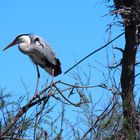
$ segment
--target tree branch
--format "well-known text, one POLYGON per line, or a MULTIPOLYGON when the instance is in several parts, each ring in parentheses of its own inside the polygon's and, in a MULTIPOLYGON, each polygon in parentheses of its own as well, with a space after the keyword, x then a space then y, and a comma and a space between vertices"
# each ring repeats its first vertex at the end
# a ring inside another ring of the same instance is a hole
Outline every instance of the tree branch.
POLYGON ((79 64, 92 55, 96 53, 106 47, 113 42, 123 35, 124 35, 125 32, 122 33, 110 41, 106 44, 94 51, 89 54, 83 58, 74 65, 71 67, 66 71, 63 73, 66 74, 67 73, 79 64))

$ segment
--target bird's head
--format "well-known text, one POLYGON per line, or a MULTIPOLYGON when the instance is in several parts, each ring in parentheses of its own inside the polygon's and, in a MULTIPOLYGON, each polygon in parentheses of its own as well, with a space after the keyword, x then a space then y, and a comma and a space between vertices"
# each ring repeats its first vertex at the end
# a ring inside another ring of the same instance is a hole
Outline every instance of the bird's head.
POLYGON ((19 35, 7 46, 3 49, 3 51, 17 44, 19 44, 27 42, 29 43, 30 41, 30 34, 21 34, 19 35))

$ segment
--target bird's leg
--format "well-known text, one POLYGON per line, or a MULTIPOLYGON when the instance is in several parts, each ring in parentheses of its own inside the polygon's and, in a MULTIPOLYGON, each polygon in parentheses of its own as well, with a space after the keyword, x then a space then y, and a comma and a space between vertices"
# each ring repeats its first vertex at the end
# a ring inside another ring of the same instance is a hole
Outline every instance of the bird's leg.
POLYGON ((54 69, 52 69, 52 86, 54 82, 54 69))
POLYGON ((38 97, 37 92, 38 94, 38 87, 40 79, 40 74, 38 66, 36 64, 37 74, 37 81, 35 93, 34 97, 35 99, 37 95, 38 97))
POLYGON ((52 79, 50 87, 51 87, 51 94, 53 90, 54 78, 54 69, 52 69, 52 79))

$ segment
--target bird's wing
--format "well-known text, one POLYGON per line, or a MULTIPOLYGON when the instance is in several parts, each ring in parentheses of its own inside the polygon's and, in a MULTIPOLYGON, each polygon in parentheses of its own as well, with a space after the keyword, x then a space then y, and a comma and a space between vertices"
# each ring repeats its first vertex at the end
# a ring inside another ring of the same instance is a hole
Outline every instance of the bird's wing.
POLYGON ((52 64, 55 65, 56 65, 56 60, 57 58, 53 50, 50 46, 45 40, 40 37, 36 35, 32 35, 31 37, 31 41, 33 45, 35 51, 37 51, 37 53, 38 53, 48 61, 52 64))

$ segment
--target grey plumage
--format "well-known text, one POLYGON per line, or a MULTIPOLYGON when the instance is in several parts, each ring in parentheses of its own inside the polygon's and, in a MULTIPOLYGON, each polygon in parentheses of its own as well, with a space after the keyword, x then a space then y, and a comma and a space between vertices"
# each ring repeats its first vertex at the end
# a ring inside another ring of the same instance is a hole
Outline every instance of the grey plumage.
POLYGON ((45 41, 40 37, 36 35, 24 34, 20 34, 22 35, 17 36, 14 41, 7 46, 4 50, 5 50, 10 47, 16 44, 20 44, 19 45, 18 47, 21 52, 28 55, 35 64, 38 65, 44 69, 51 75, 52 73, 52 69, 54 69, 54 76, 61 74, 61 64, 59 60, 56 56, 55 53, 48 43, 45 41))
POLYGON ((29 46, 33 48, 33 53, 29 54, 29 56, 35 64, 37 64, 43 68, 51 75, 52 73, 52 69, 54 69, 54 76, 56 76, 60 74, 61 74, 61 64, 59 60, 56 56, 55 53, 48 43, 45 41, 40 37, 36 35, 30 35, 31 43, 33 45, 29 46))

